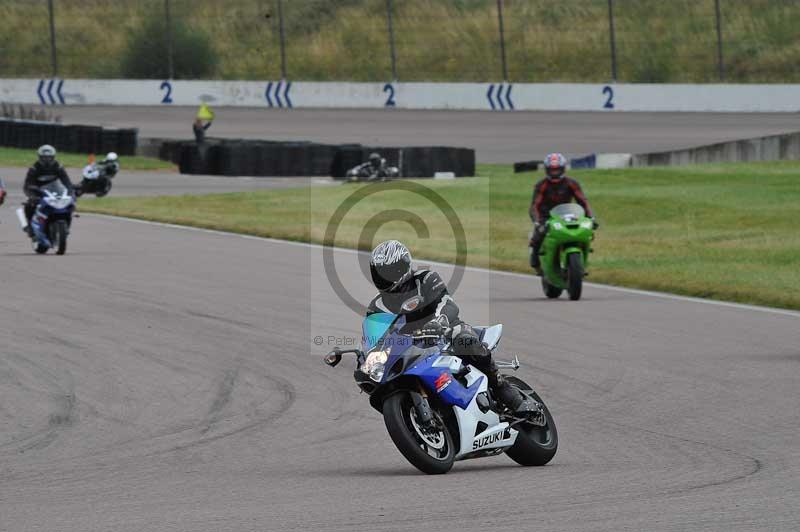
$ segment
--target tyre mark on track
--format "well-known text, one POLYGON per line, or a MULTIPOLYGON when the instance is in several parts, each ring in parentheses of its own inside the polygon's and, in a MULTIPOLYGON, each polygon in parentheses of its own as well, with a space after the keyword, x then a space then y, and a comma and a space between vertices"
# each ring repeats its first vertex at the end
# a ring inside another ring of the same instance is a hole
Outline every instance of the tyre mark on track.
POLYGON ((608 420, 605 420, 606 423, 623 428, 641 432, 668 439, 676 440, 683 443, 688 443, 711 449, 741 458, 748 462, 750 466, 747 471, 725 479, 699 483, 682 488, 668 489, 662 492, 662 494, 683 494, 688 492, 702 489, 730 484, 745 479, 754 475, 763 469, 764 465, 762 460, 735 450, 723 447, 706 442, 695 440, 653 430, 608 420))
MULTIPOLYGON (((263 416, 243 425, 227 431, 198 439, 184 444, 173 446, 163 451, 159 451, 151 454, 159 454, 189 449, 198 446, 214 442, 218 440, 243 433, 249 431, 259 429, 279 419, 292 405, 296 399, 296 391, 294 386, 286 380, 278 377, 270 376, 263 377, 273 383, 280 395, 278 403, 271 406, 270 411, 263 416)), ((205 430, 200 434, 206 434, 205 430)), ((262 402, 259 406, 266 404, 262 402)))
POLYGON ((230 403, 239 372, 238 368, 229 370, 224 373, 223 377, 205 420, 205 426, 201 432, 205 434, 219 421, 226 406, 230 403))

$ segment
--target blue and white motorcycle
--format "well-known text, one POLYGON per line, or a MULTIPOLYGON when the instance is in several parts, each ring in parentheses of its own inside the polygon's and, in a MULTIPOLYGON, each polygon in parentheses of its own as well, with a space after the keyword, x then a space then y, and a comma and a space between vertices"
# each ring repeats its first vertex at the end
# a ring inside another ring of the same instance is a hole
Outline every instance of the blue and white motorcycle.
MULTIPOLYGON (((30 221, 30 234, 34 251, 39 254, 43 254, 53 247, 58 255, 63 255, 67 248, 67 238, 69 234, 76 203, 75 197, 60 181, 56 180, 39 188, 42 195, 30 221)), ((27 231, 28 223, 21 207, 17 212, 22 229, 27 231)))
MULTIPOLYGON (((331 366, 336 366, 347 352, 357 356, 357 368, 353 375, 360 389, 370 395, 370 405, 383 414, 387 430, 396 447, 411 464, 427 474, 440 474, 448 472, 455 461, 496 455, 505 452, 511 459, 524 466, 539 466, 547 464, 556 453, 558 442, 557 430, 551 414, 539 395, 520 378, 505 376, 506 380, 539 403, 540 408, 526 417, 516 417, 492 397, 485 374, 450 353, 448 342, 443 338, 433 339, 436 344, 427 348, 426 338, 401 333, 406 322, 403 315, 381 313, 368 316, 363 323, 362 349, 341 350, 337 348, 326 355, 324 361, 331 366)), ((495 351, 502 334, 502 325, 495 325, 484 329, 476 328, 488 349, 495 351)), ((513 362, 496 362, 500 368, 517 370, 520 362, 515 356, 513 362)))

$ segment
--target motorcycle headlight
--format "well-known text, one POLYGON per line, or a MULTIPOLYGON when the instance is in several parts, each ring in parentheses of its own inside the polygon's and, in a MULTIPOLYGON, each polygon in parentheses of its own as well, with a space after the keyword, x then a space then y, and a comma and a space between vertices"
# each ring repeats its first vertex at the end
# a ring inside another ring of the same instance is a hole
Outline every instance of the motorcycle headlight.
POLYGON ((361 371, 369 376, 374 382, 380 382, 384 375, 385 368, 385 364, 388 359, 388 350, 379 350, 371 352, 367 355, 366 359, 360 368, 361 371))
POLYGON ((589 220, 581 222, 580 227, 586 229, 592 229, 593 224, 591 220, 589 220))
POLYGON ((559 230, 563 229, 563 225, 559 222, 554 222, 553 224, 553 228, 557 230, 559 230))

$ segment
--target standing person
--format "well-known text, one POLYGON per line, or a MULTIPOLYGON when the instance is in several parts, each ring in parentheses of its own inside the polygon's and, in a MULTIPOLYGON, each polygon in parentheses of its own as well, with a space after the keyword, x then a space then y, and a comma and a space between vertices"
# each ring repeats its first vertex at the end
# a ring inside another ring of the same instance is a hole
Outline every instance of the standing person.
POLYGON ((5 186, 2 179, 0 179, 0 206, 4 203, 7 192, 6 191, 5 186))
POLYGON ((550 211, 555 206, 575 200, 585 211, 587 216, 593 218, 592 211, 579 183, 575 180, 565 175, 566 159, 561 153, 550 153, 545 157, 544 164, 546 176, 536 183, 529 211, 529 215, 534 225, 530 237, 530 265, 541 276, 541 270, 539 253, 548 228, 547 223, 550 211))
POLYGON ((213 121, 209 120, 204 124, 202 119, 198 118, 197 117, 193 125, 193 130, 194 134, 197 144, 202 144, 205 139, 205 132, 211 125, 213 121))

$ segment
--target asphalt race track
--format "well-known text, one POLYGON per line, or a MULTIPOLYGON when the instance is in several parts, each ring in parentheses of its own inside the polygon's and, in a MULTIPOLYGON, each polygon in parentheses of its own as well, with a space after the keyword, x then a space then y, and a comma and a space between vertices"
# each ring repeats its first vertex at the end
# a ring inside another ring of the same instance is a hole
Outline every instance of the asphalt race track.
MULTIPOLYGON (((307 140, 337 144, 353 142, 385 146, 452 145, 475 148, 478 162, 507 164, 543 156, 550 151, 561 151, 570 156, 580 156, 595 152, 640 153, 685 148, 727 140, 733 140, 800 130, 800 118, 794 114, 554 112, 528 112, 372 110, 332 110, 245 108, 215 108, 217 118, 208 132, 209 136, 282 140, 307 140)), ((63 118, 64 122, 119 127, 139 127, 141 137, 192 138, 191 125, 197 108, 163 106, 159 107, 91 107, 68 106, 45 109, 63 118)))
MULTIPOLYGON (((505 323, 504 353, 518 353, 524 365, 519 375, 535 384, 556 416, 562 445, 553 462, 544 468, 522 468, 503 456, 457 464, 447 476, 429 477, 417 473, 392 446, 381 419, 354 386, 350 363, 328 369, 319 358, 327 346, 314 347, 312 336, 334 334, 358 335, 358 320, 325 289, 325 279, 310 278, 317 250, 298 245, 86 215, 76 220, 66 256, 35 256, 16 226, 11 207, 0 208, 0 346, 0 531, 230 531, 563 530, 573 531, 792 530, 800 529, 798 424, 800 420, 800 315, 649 296, 590 286, 582 302, 546 301, 532 277, 470 271, 456 296, 467 318, 491 311, 493 320, 505 323)), ((360 299, 371 295, 357 268, 338 269, 360 299)), ((336 260, 353 260, 353 254, 341 252, 336 260)))
MULTIPOLYGON (((524 469, 504 456, 456 463, 451 473, 434 478, 420 474, 394 449, 381 419, 353 384, 351 361, 329 369, 320 359, 337 337, 358 337, 359 319, 336 298, 321 270, 318 247, 88 215, 75 220, 66 256, 34 256, 14 217, 23 170, 0 170, 13 195, 0 210, 0 529, 6 531, 385 531, 411 530, 672 531, 794 531, 800 529, 800 313, 706 302, 589 285, 581 302, 545 300, 534 277, 471 270, 455 295, 467 320, 503 322, 506 330, 498 358, 521 357, 520 377, 531 382, 546 400, 558 424, 560 448, 551 465, 524 469)), ((111 194, 201 193, 304 184, 309 180, 245 180, 128 172, 122 169, 111 194)), ((789 129, 789 116, 720 115, 715 134, 734 136, 749 124, 750 132, 789 129)), ((340 250, 335 259, 344 285, 361 301, 373 295, 355 263, 356 254, 340 250)), ((545 140, 544 130, 520 137, 510 149, 486 132, 484 161, 545 140)), ((155 110, 98 110, 152 119, 153 136, 174 127, 174 117, 194 110, 170 109, 160 127, 155 110)), ((703 135, 702 115, 690 115, 682 135, 664 133, 660 142, 693 142, 692 135, 703 135)), ((587 127, 580 137, 576 125, 559 139, 577 146, 590 137, 614 143, 614 134, 587 127)), ((629 142, 647 142, 646 119, 603 114, 622 132, 625 120, 642 120, 643 133, 627 131, 629 142)), ((275 129, 301 112, 264 112, 275 129)), ((461 130, 455 144, 474 145, 483 137, 461 130)), ((241 130, 259 136, 261 127, 244 119, 241 130)), ((223 134, 236 128, 221 119, 213 128, 223 134)), ((328 122, 319 136, 334 135, 338 128, 328 122)), ((388 144, 403 138, 392 133, 380 137, 388 144)), ((291 135, 311 131, 297 121, 291 135)), ((566 114, 554 122, 571 123, 577 114, 566 114)), ((350 135, 384 135, 373 128, 350 135)))
MULTIPOLYGON (((227 177, 184 175, 175 172, 153 171, 129 171, 124 168, 125 162, 122 157, 122 170, 113 180, 111 196, 141 196, 164 195, 202 194, 255 191, 264 189, 302 187, 313 185, 339 184, 328 178, 239 177, 233 178, 227 177)), ((21 192, 24 182, 27 168, 0 168, 0 176, 3 180, 9 193, 13 197, 9 200, 16 208, 24 198, 21 192)), ((72 182, 76 184, 81 181, 81 168, 68 168, 66 168, 72 182)))

